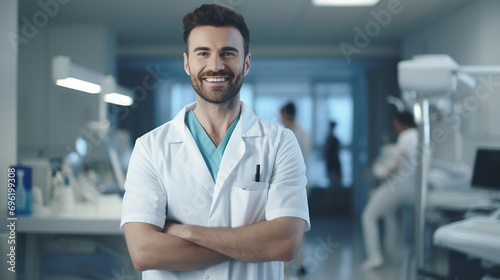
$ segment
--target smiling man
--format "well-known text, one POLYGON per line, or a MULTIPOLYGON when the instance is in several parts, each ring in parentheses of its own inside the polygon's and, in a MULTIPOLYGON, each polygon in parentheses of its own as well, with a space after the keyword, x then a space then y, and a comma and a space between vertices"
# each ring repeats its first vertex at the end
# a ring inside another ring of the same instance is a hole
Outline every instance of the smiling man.
POLYGON ((297 141, 290 130, 256 117, 250 109, 240 101, 240 88, 250 68, 249 32, 242 16, 218 5, 203 5, 184 17, 184 39, 186 46, 184 57, 184 67, 196 92, 196 102, 188 105, 171 121, 137 139, 127 174, 121 224, 134 266, 143 272, 143 279, 284 279, 283 261, 291 260, 300 246, 303 234, 310 226, 305 187, 306 183, 304 162, 297 141))
MULTIPOLYGON (((243 76, 247 75, 250 65, 250 54, 242 53, 245 50, 234 47, 230 47, 241 45, 241 36, 237 28, 230 27, 198 26, 191 31, 190 38, 190 45, 195 47, 190 51, 188 48, 184 54, 185 68, 186 73, 190 75, 192 84, 195 90, 202 99, 209 103, 223 104, 231 100, 236 100, 240 90, 243 80, 243 76), (210 54, 219 56, 216 60, 210 54), (223 46, 225 42, 230 46, 223 46), (191 56, 187 55, 191 52, 191 56)), ((189 48, 189 44, 185 47, 189 48)))

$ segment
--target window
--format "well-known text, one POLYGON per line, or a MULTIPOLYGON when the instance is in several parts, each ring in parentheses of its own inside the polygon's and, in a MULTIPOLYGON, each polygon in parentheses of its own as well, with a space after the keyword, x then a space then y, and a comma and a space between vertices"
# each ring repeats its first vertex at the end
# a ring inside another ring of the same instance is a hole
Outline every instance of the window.
POLYGON ((281 123, 279 112, 282 106, 290 101, 295 103, 297 111, 296 116, 296 120, 308 133, 312 133, 313 114, 312 116, 313 104, 311 97, 309 83, 261 83, 256 85, 256 103, 255 112, 258 116, 275 123, 281 123))
MULTIPOLYGON (((347 83, 320 83, 315 85, 316 99, 316 121, 317 127, 314 140, 317 145, 322 147, 329 132, 329 122, 334 120, 337 124, 334 132, 341 144, 341 148, 339 154, 342 170, 343 186, 348 187, 352 185, 352 150, 353 122, 353 103, 351 85, 347 83)), ((323 165, 324 163, 324 158, 321 158, 323 165)))
POLYGON ((185 84, 177 83, 172 86, 171 91, 171 119, 173 119, 178 113, 183 108, 187 105, 195 101, 195 93, 193 88, 191 84, 185 84))

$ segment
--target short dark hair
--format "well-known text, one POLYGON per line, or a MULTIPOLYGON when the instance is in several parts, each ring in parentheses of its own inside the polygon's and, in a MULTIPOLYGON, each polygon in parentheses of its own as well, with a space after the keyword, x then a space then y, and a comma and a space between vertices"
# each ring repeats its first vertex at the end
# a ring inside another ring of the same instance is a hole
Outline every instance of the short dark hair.
POLYGON ((233 26, 239 30, 244 40, 244 50, 245 58, 249 51, 250 33, 242 16, 225 7, 214 4, 205 4, 185 15, 183 19, 184 29, 183 37, 187 55, 188 53, 188 39, 191 32, 196 26, 213 26, 218 27, 233 26))
POLYGON ((414 119, 413 114, 407 111, 403 112, 398 112, 394 117, 394 119, 398 121, 400 123, 409 127, 415 127, 416 125, 414 119))
POLYGON ((284 105, 281 109, 281 112, 292 117, 292 120, 295 116, 296 112, 296 108, 293 102, 288 102, 288 103, 284 105))

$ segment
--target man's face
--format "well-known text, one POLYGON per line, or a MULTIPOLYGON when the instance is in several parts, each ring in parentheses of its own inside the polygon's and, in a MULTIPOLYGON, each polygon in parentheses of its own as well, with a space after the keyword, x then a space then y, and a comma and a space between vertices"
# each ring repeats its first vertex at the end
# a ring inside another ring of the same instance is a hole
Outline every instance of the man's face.
POLYGON ((280 114, 281 120, 284 125, 288 128, 291 128, 293 124, 293 118, 289 115, 281 111, 280 114))
POLYGON ((207 102, 221 104, 239 97, 239 92, 243 81, 243 77, 249 72, 251 55, 244 56, 243 42, 243 38, 239 30, 233 27, 198 26, 191 31, 188 40, 188 54, 184 53, 184 67, 186 72, 190 77, 192 85, 199 96, 207 102))
POLYGON ((393 124, 396 131, 398 133, 402 132, 405 128, 397 119, 393 119, 393 124))

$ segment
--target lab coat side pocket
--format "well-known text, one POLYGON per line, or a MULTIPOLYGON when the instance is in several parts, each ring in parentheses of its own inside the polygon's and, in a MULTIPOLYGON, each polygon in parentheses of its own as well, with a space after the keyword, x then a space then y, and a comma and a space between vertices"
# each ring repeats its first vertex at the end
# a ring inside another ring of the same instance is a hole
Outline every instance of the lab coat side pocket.
POLYGON ((231 227, 238 227, 253 224, 265 220, 265 211, 267 202, 269 183, 261 182, 254 182, 247 184, 234 186, 231 191, 231 227))

